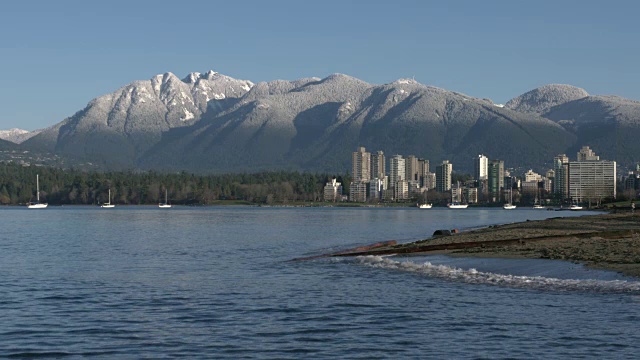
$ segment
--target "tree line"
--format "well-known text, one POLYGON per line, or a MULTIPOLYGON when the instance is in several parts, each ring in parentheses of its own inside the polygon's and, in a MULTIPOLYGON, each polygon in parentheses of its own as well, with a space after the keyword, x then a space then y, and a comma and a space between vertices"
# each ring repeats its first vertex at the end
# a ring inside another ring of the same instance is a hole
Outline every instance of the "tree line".
MULTIPOLYGON (((108 193, 111 189, 111 203, 136 205, 147 204, 155 204, 164 200, 166 191, 170 203, 190 205, 199 204, 210 204, 220 200, 239 200, 265 204, 304 201, 323 201, 323 186, 334 175, 278 171, 244 174, 198 175, 184 172, 176 173, 140 172, 129 171, 113 172, 90 172, 47 167, 25 166, 12 163, 0 164, 0 204, 11 205, 23 204, 36 199, 36 173, 40 177, 40 201, 58 205, 72 204, 83 205, 98 204, 108 202, 108 193)), ((350 182, 350 176, 346 174, 338 176, 338 181, 345 183, 350 182)))

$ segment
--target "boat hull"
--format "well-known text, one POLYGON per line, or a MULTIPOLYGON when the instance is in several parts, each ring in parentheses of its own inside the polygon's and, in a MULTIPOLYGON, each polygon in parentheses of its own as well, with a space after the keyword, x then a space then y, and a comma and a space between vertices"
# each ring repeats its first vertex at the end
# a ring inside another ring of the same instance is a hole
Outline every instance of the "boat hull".
POLYGON ((161 208, 170 208, 173 206, 169 204, 159 204, 158 207, 161 208))
POLYGON ((447 204, 448 208, 453 209, 465 209, 469 206, 466 204, 447 204))
POLYGON ((116 206, 113 204, 104 204, 99 207, 103 208, 113 208, 116 206))
POLYGON ((28 207, 30 209, 42 209, 47 208, 48 204, 44 203, 39 203, 35 204, 29 204, 28 207))

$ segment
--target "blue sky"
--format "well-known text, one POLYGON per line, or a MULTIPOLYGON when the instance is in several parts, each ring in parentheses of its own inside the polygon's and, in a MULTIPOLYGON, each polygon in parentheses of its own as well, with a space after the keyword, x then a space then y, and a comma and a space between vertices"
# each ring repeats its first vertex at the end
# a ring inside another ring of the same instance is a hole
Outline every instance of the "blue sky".
POLYGON ((230 76, 255 82, 344 73, 374 84, 388 83, 402 77, 414 77, 419 82, 503 103, 519 94, 548 83, 565 83, 585 88, 590 94, 613 94, 640 100, 640 23, 637 16, 640 6, 632 1, 422 1, 403 0, 385 1, 277 1, 26 1, 0 3, 0 129, 18 127, 31 130, 52 125, 80 110, 93 98, 113 91, 131 81, 150 78, 156 74, 172 72, 182 78, 192 71, 204 72, 211 69, 230 76))

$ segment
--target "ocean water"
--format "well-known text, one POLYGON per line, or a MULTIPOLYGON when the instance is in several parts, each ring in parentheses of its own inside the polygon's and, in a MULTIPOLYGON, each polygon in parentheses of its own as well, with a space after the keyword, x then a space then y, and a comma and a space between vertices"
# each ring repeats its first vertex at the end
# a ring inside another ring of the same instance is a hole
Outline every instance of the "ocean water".
POLYGON ((7 207, 0 209, 0 357, 205 358, 268 359, 481 358, 637 358, 640 351, 640 281, 611 272, 591 270, 577 264, 555 261, 534 260, 450 258, 445 256, 326 258, 307 261, 288 261, 297 257, 316 255, 385 240, 411 241, 426 238, 436 229, 467 228, 556 216, 575 216, 585 213, 490 209, 390 209, 210 207, 196 208, 117 207, 111 210, 92 207, 65 207, 36 210, 7 207))

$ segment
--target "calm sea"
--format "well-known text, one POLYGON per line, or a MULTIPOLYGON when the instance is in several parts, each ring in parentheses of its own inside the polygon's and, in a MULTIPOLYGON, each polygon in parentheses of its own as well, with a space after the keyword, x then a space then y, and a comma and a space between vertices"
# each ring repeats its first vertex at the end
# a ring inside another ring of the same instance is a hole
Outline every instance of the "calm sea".
POLYGON ((442 256, 329 259, 295 262, 288 260, 385 240, 411 241, 425 238, 438 228, 467 228, 556 216, 574 216, 580 213, 531 210, 469 209, 267 208, 239 207, 176 208, 122 207, 111 209, 88 207, 66 207, 32 210, 10 207, 0 209, 0 357, 13 356, 139 358, 187 357, 192 358, 354 359, 401 358, 637 358, 640 351, 640 281, 609 272, 590 270, 576 264, 554 261, 447 258, 442 256))

